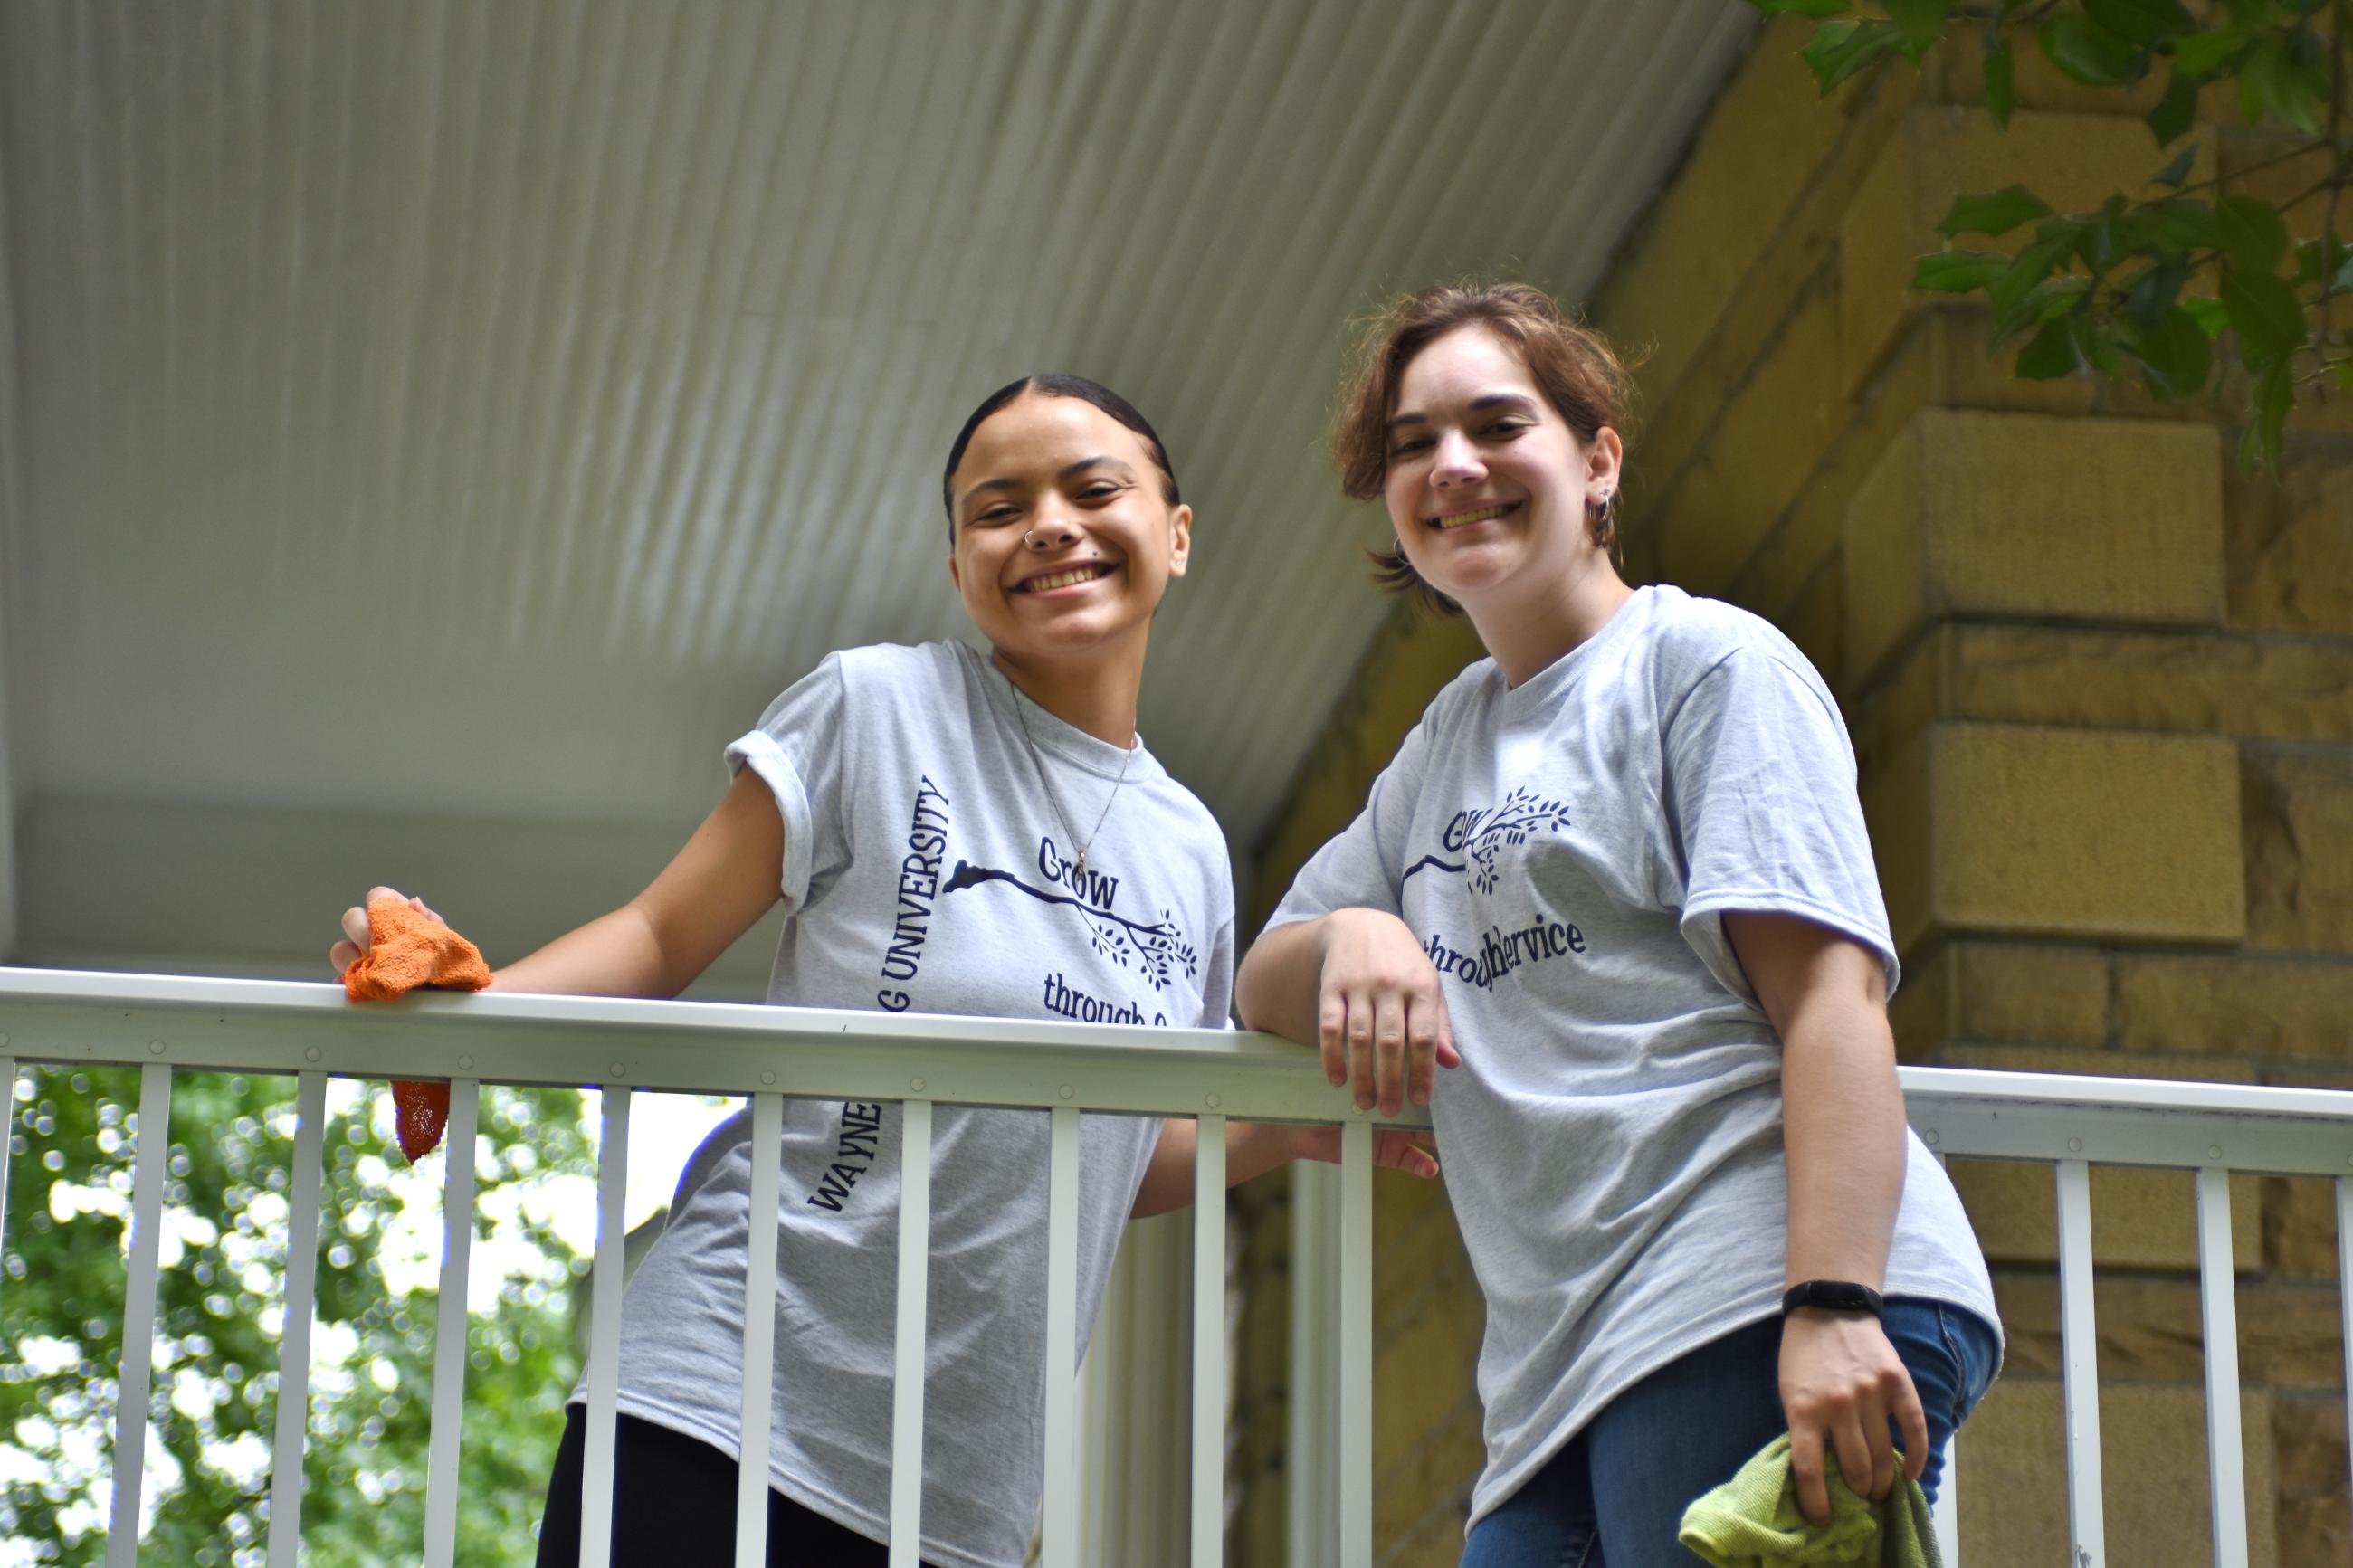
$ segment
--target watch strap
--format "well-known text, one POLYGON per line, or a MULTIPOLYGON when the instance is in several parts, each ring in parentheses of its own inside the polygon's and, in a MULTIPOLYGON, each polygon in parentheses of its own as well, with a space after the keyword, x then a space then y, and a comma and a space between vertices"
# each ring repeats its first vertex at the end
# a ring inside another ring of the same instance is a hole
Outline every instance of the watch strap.
POLYGON ((1883 1300, 1880 1292, 1860 1283, 1832 1280, 1808 1280, 1792 1287, 1783 1297, 1782 1309, 1784 1316, 1797 1310, 1809 1307, 1835 1311, 1862 1311, 1876 1317, 1883 1315, 1883 1300))

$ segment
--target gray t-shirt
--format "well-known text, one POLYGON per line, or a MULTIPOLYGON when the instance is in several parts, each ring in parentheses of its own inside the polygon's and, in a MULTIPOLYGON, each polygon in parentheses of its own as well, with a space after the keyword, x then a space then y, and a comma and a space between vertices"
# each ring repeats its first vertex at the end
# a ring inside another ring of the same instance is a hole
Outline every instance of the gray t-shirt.
MULTIPOLYGON (((1140 747, 1133 758, 1029 705, 1027 744, 1009 681, 976 652, 950 643, 855 649, 829 657, 727 750, 731 765, 753 768, 772 789, 785 825, 785 927, 768 993, 776 1004, 1227 1028, 1232 962, 1231 876, 1222 833, 1204 806, 1140 747), (1083 869, 1055 804, 1083 837, 1110 800, 1083 869)), ((1016 1568, 1025 1552, 1042 1485, 1049 1132, 1047 1113, 938 1107, 934 1117, 922 1556, 956 1568, 1016 1568)), ((783 1145, 771 1485, 804 1505, 879 1540, 888 1521, 901 1116, 899 1105, 786 1100, 783 1145)), ((750 1165, 748 1110, 716 1130, 687 1163, 665 1228, 625 1295, 618 1406, 736 1454, 750 1165)), ((1078 1318, 1082 1355, 1122 1229, 1161 1129, 1158 1119, 1088 1115, 1082 1121, 1078 1318)))
MULTIPOLYGON (((1768 624, 1732 606, 1658 586, 1637 591, 1597 636, 1514 689, 1490 659, 1470 667, 1435 699, 1372 789, 1366 811, 1305 866, 1269 925, 1366 906, 1400 915, 1440 970, 1462 1067, 1439 1073, 1431 1108, 1451 1198, 1488 1309, 1479 1373, 1488 1460, 1472 1500, 1474 1523, 1518 1488, 1617 1394, 1683 1354, 1779 1310, 1787 1224, 1778 1037, 1741 972, 1721 925, 1725 910, 1792 913, 1844 932, 1897 968, 1856 794, 1853 756, 1833 700, 1804 657, 1768 624)), ((1996 1321, 1985 1265, 1951 1184, 1924 1146, 1910 1136, 1905 1189, 1885 1279, 1888 1292, 1942 1300, 1996 1321)))

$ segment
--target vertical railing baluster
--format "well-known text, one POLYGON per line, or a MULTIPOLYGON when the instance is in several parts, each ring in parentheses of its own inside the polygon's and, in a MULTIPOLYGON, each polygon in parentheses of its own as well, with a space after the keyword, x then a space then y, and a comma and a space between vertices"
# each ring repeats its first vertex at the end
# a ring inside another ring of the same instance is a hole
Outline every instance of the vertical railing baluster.
POLYGON ((2334 1180, 2336 1196, 2338 1248, 2340 1310, 2340 1340, 2346 1361, 2347 1374, 2345 1380, 2348 1430, 2353 1432, 2353 1177, 2340 1177, 2334 1180))
POLYGON ((754 1094, 744 1332, 743 1386, 739 1412, 739 1458, 735 1568, 765 1568, 770 1490, 769 1466, 773 1418, 776 1278, 783 1100, 777 1092, 754 1094))
POLYGON ((5 1256, 9 1168, 13 1163, 10 1152, 18 1115, 16 1098, 18 1080, 18 1064, 13 1057, 0 1055, 0 1256, 5 1256))
MULTIPOLYGON (((1960 1435, 1957 1432, 1947 1440, 1938 1493, 1931 1507, 1931 1526, 1936 1540, 1944 1568, 1959 1568, 1957 1481, 1957 1454, 1960 1435)), ((1932 1155, 1941 1170, 1947 1165, 1947 1158, 1941 1152, 1932 1155)), ((1928 1134, 1933 1142, 1936 1133, 1928 1134)))
POLYGON ((1219 1568, 1222 1562, 1226 1366, 1225 1321, 1226 1117, 1207 1114, 1198 1119, 1195 1164, 1193 1290, 1193 1363, 1191 1412, 1190 1561, 1193 1568, 1219 1568))
POLYGON ((2211 1535, 2216 1568, 2248 1568, 2248 1541, 2236 1337, 2233 1261, 2228 1170, 2208 1167, 2196 1173, 2200 1294, 2205 1357, 2211 1535))
POLYGON ((2083 1160, 2063 1160, 2057 1163, 2057 1184, 2065 1434, 2069 1482, 2069 1514, 2074 1568, 2105 1568, 2092 1234, 2088 1165, 2083 1160))
POLYGON ((1045 1490, 1041 1533, 1043 1568, 1076 1568, 1075 1410, 1078 1183, 1080 1171, 1080 1116, 1074 1109, 1058 1108, 1051 1111, 1044 1431, 1045 1490))
POLYGON ((142 1066, 139 1124, 133 1151, 134 1184, 119 1383, 107 1568, 132 1568, 136 1560, 143 1485, 143 1460, 152 1384, 152 1353, 156 1314, 163 1195, 169 1154, 171 1068, 160 1062, 142 1066))
POLYGON ((443 1208, 443 1258, 438 1289, 425 1527, 425 1568, 453 1568, 459 1479, 459 1467, 469 1334, 468 1298, 475 1194, 475 1159, 480 1084, 473 1079, 452 1079, 446 1145, 443 1208))
POLYGON ((591 1332, 587 1369, 579 1568, 609 1568, 617 1419, 617 1381, 625 1268, 628 1133, 633 1091, 627 1086, 607 1082, 601 1089, 601 1132, 598 1164, 598 1222, 592 1269, 590 1306, 591 1332))
POLYGON ((267 1568, 297 1568, 307 1416, 309 1362, 321 1218, 326 1076, 322 1071, 304 1071, 298 1075, 297 1125, 290 1184, 290 1217, 267 1547, 267 1568))
POLYGON ((934 1117, 931 1100, 904 1101, 901 1146, 901 1193, 894 1367, 889 1568, 920 1568, 925 1390, 927 1361, 928 1246, 934 1117))
POLYGON ((1337 1488, 1340 1500, 1341 1568, 1370 1568, 1371 1555, 1372 1310, 1372 1127, 1360 1119, 1342 1126, 1341 1262, 1339 1275, 1339 1418, 1337 1488))
POLYGON ((1301 1161, 1291 1165, 1293 1254, 1290 1273, 1289 1390, 1284 1469, 1288 1490, 1283 1562, 1291 1568, 1332 1568, 1337 1531, 1331 1415, 1335 1406, 1337 1250, 1336 1204, 1339 1171, 1328 1163, 1301 1161))

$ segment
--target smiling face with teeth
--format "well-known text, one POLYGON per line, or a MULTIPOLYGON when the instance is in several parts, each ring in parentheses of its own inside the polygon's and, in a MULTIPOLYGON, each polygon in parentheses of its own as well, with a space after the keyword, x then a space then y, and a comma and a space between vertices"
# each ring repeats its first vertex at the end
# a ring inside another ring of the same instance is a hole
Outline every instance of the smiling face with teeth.
POLYGON ((1167 501, 1163 473, 1139 434, 1082 399, 1030 392, 1018 396, 976 426, 949 482, 954 535, 950 571, 972 620, 995 647, 997 659, 1031 695, 1072 682, 1125 684, 1132 710, 1152 616, 1172 579, 1184 575, 1189 558, 1191 510, 1167 501))
POLYGON ((1514 681, 1525 676, 1513 670, 1558 643, 1563 616, 1581 626, 1594 608, 1613 609, 1625 591, 1590 521, 1619 481, 1622 449, 1617 432, 1603 426, 1590 442, 1582 441, 1542 390, 1518 351, 1485 326, 1468 324, 1423 345, 1398 379, 1396 409, 1388 420, 1384 498, 1404 554, 1425 583, 1461 605, 1514 681), (1516 660, 1506 650, 1529 649, 1516 660))

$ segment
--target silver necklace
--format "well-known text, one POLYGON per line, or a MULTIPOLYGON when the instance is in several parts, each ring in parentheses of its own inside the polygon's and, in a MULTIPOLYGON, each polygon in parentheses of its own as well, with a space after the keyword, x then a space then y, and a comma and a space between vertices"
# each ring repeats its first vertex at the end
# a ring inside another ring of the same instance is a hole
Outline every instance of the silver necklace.
MULTIPOLYGON (((1075 832, 1060 805, 1027 722, 1023 710, 1028 700, 1010 680, 1018 723, 1052 809, 1070 838, 1076 839, 1075 832)), ((1092 841, 1098 836, 1122 785, 1137 747, 1132 743, 1124 752, 1122 767, 1097 822, 1071 863, 1072 871, 1082 879, 1092 841)))

